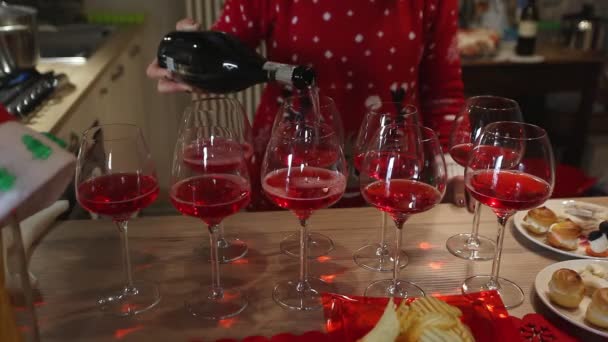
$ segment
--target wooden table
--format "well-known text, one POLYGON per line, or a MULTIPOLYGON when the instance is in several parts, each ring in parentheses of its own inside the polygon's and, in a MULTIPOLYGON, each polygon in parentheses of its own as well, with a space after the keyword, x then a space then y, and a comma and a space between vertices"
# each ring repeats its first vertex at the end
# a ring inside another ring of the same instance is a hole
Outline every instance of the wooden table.
POLYGON ((538 54, 544 57, 544 61, 537 63, 517 63, 486 58, 470 60, 463 60, 462 75, 466 93, 470 96, 491 94, 513 98, 519 100, 526 121, 537 124, 549 130, 555 143, 562 139, 560 146, 563 151, 562 162, 573 165, 580 165, 589 129, 593 104, 598 91, 598 84, 603 66, 607 59, 605 55, 595 52, 588 52, 553 46, 540 46, 538 54), (546 94, 566 91, 580 93, 581 97, 577 110, 572 116, 571 125, 564 125, 568 128, 566 133, 559 132, 556 123, 551 121, 556 118, 545 111, 544 104, 544 98, 546 94), (556 132, 552 132, 551 127, 555 127, 556 132))
MULTIPOLYGON (((69 221, 58 224, 42 241, 32 256, 31 269, 39 279, 41 296, 38 308, 44 341, 108 341, 118 339, 129 341, 189 341, 196 338, 210 341, 222 337, 242 337, 256 334, 269 336, 281 332, 301 332, 323 329, 323 315, 321 311, 303 313, 283 310, 271 298, 273 283, 283 279, 297 279, 298 260, 279 253, 279 241, 297 229, 297 221, 290 212, 241 213, 227 220, 225 226, 228 233, 236 233, 249 244, 250 250, 246 258, 237 263, 220 265, 223 284, 240 286, 248 293, 251 305, 237 318, 216 322, 194 318, 185 311, 183 302, 200 282, 207 284, 210 280, 210 265, 192 253, 193 249, 209 239, 201 221, 181 216, 141 218, 130 224, 130 242, 135 278, 159 281, 163 298, 158 307, 135 318, 118 318, 104 315, 97 311, 94 304, 97 296, 121 285, 122 276, 120 246, 118 234, 109 221, 69 221)), ((411 262, 402 272, 402 278, 416 282, 430 294, 459 294, 461 281, 471 275, 490 272, 491 262, 470 262, 453 257, 443 246, 450 235, 470 231, 472 216, 463 209, 447 204, 442 204, 426 213, 413 216, 404 229, 404 243, 411 262)), ((371 208, 324 210, 314 214, 311 220, 311 230, 322 232, 333 238, 337 248, 325 259, 312 261, 311 273, 331 282, 339 293, 360 295, 371 281, 390 277, 390 273, 375 273, 357 267, 352 260, 352 252, 365 243, 376 239, 376 227, 381 223, 380 212, 371 208)), ((502 275, 517 282, 524 290, 526 297, 524 304, 510 311, 511 315, 519 316, 539 310, 555 323, 588 341, 594 339, 543 309, 533 291, 533 282, 538 271, 547 265, 565 259, 523 240, 516 231, 508 229, 504 245, 502 275)), ((482 233, 492 237, 496 232, 496 217, 487 209, 482 216, 482 233)), ((581 200, 608 205, 608 197, 581 200)))

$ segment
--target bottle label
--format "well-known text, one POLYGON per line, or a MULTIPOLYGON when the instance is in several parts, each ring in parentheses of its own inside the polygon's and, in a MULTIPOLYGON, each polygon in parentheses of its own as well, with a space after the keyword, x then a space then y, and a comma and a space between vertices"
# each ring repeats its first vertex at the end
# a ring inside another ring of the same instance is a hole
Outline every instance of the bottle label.
POLYGON ((293 72, 296 67, 292 65, 273 62, 267 62, 263 65, 262 69, 268 71, 270 80, 273 80, 284 84, 291 85, 292 83, 293 72))
POLYGON ((518 33, 520 37, 527 38, 532 38, 536 37, 537 33, 537 23, 536 21, 526 20, 522 20, 519 24, 518 33))

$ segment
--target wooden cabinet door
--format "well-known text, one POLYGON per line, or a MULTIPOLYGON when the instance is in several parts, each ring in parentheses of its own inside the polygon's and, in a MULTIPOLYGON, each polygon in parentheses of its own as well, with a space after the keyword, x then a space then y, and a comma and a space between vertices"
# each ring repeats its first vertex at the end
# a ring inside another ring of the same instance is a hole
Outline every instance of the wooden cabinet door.
POLYGON ((143 116, 142 79, 144 73, 141 60, 140 48, 135 39, 126 50, 108 69, 102 81, 106 86, 108 90, 107 97, 104 99, 106 108, 105 113, 107 123, 126 123, 135 124, 142 127, 144 123, 143 116))

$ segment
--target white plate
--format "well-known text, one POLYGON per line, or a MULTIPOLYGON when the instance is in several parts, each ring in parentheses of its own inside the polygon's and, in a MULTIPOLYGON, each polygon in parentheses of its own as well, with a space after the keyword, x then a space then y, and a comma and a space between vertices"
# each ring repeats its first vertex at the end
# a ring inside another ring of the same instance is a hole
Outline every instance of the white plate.
POLYGON ((549 307, 555 313, 571 323, 589 331, 604 337, 608 337, 608 329, 604 329, 590 324, 584 318, 587 307, 591 301, 590 296, 585 296, 578 308, 574 310, 563 308, 551 302, 548 296, 548 284, 554 272, 561 268, 566 268, 571 269, 577 272, 585 268, 588 264, 595 263, 599 264, 608 269, 608 261, 596 260, 589 260, 579 259, 565 261, 552 264, 546 267, 537 274, 535 281, 535 289, 537 294, 545 305, 549 307))
MULTIPOLYGON (((585 246, 580 244, 577 250, 573 251, 569 251, 556 248, 548 244, 544 235, 535 235, 528 232, 528 230, 523 227, 522 222, 528 211, 518 211, 513 218, 513 222, 517 230, 527 239, 540 246, 560 254, 578 258, 597 259, 608 260, 608 258, 596 257, 589 256, 585 252, 585 246)), ((555 212, 558 217, 568 217, 578 223, 584 222, 581 219, 564 213, 564 204, 565 200, 549 200, 543 204, 543 205, 555 212)), ((601 211, 608 211, 608 208, 585 202, 578 202, 583 204, 586 206, 597 209, 601 211)), ((595 230, 600 229, 596 226, 595 230)), ((586 230, 587 234, 590 230, 586 230)), ((597 220, 599 226, 599 220, 597 220)))

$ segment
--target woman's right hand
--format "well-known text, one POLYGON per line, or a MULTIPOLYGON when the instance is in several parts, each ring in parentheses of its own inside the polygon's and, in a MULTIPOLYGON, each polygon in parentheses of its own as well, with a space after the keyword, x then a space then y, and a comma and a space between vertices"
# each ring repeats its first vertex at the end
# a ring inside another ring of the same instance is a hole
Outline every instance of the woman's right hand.
MULTIPOLYGON (((149 78, 158 80, 157 85, 157 90, 161 93, 188 92, 193 91, 191 87, 185 84, 174 81, 171 76, 171 72, 166 69, 160 67, 156 57, 147 67, 146 73, 149 78)), ((187 18, 179 21, 176 25, 176 29, 180 31, 196 31, 200 29, 200 24, 189 18, 187 18)))

